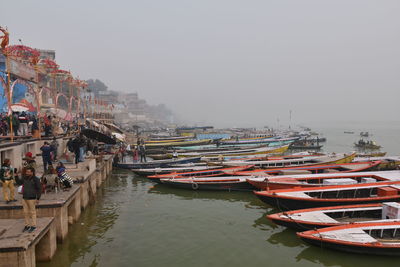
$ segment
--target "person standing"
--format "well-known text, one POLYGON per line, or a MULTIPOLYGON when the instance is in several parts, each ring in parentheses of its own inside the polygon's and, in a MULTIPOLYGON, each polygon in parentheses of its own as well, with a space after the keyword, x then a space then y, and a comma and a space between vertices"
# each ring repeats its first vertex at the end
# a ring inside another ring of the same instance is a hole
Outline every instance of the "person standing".
POLYGON ((75 155, 75 160, 76 168, 78 168, 78 165, 80 157, 80 148, 81 146, 80 139, 78 136, 72 141, 72 145, 73 151, 75 155))
POLYGON ((47 141, 46 141, 42 147, 40 149, 42 152, 43 165, 44 169, 44 174, 45 172, 46 174, 48 165, 52 165, 51 154, 51 153, 53 150, 52 148, 47 141))
POLYGON ((40 138, 40 133, 39 128, 38 121, 35 116, 32 116, 32 118, 31 133, 33 138, 40 138))
MULTIPOLYGON (((15 113, 11 115, 12 126, 13 128, 14 136, 18 136, 19 124, 18 114, 16 113, 15 113)), ((10 128, 11 130, 11 127, 10 128)))
POLYGON ((4 199, 8 205, 11 201, 16 201, 15 198, 14 177, 14 169, 11 167, 9 159, 5 159, 1 167, 0 172, 0 179, 2 183, 3 195, 4 199))
POLYGON ((19 124, 19 135, 26 136, 24 135, 28 135, 28 118, 26 113, 24 112, 23 112, 18 116, 19 124))
POLYGON ((53 151, 52 150, 53 156, 53 160, 55 161, 57 160, 58 150, 59 144, 56 138, 57 137, 53 137, 53 139, 50 145, 51 146, 53 151))
POLYGON ((23 177, 25 174, 26 169, 31 168, 32 168, 36 169, 37 167, 36 163, 35 158, 32 153, 33 152, 28 152, 24 155, 26 156, 22 159, 24 160, 22 169, 21 174, 23 177))
POLYGON ((36 230, 36 206, 40 200, 41 194, 41 189, 42 191, 40 180, 35 174, 35 169, 30 167, 29 166, 26 170, 25 174, 20 182, 23 187, 23 197, 22 201, 23 211, 25 219, 25 226, 22 232, 32 232, 36 230))
POLYGON ((87 141, 84 135, 82 134, 80 134, 79 139, 80 146, 79 151, 79 160, 80 162, 84 162, 85 158, 86 149, 86 145, 87 141))
POLYGON ((139 148, 140 162, 146 162, 146 150, 145 145, 144 143, 140 145, 139 148))
POLYGON ((46 137, 50 136, 51 128, 51 119, 50 115, 46 115, 43 117, 44 125, 45 135, 46 137))
POLYGON ((53 136, 55 136, 59 133, 57 131, 58 129, 58 121, 55 115, 54 114, 51 120, 51 132, 53 136))
POLYGON ((138 162, 139 157, 138 153, 138 149, 137 146, 134 146, 133 153, 133 162, 136 162, 134 163, 138 162))

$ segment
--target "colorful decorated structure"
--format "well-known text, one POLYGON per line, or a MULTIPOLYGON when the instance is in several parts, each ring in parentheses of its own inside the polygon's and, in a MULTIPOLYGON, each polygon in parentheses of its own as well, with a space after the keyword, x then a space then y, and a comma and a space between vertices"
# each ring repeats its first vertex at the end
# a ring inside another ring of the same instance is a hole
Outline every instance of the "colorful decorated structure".
POLYGON ((53 114, 66 121, 70 121, 76 118, 84 119, 87 117, 91 117, 99 119, 106 119, 111 117, 103 114, 110 113, 111 107, 99 100, 92 97, 88 91, 86 82, 73 77, 70 71, 62 70, 57 63, 39 50, 23 45, 9 45, 9 32, 5 29, 0 27, 0 66, 0 112, 9 114, 13 111, 21 111, 32 112, 42 117, 47 113, 53 114))

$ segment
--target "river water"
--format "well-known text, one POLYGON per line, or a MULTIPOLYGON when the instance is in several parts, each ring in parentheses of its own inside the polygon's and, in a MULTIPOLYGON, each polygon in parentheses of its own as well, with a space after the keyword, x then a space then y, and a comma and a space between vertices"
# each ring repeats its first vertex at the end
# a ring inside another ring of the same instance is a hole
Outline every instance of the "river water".
MULTIPOLYGON (((337 266, 347 267, 398 266, 400 258, 350 254, 308 245, 297 238, 294 231, 274 224, 268 221, 265 216, 278 210, 268 206, 259 200, 250 192, 219 192, 191 191, 171 188, 149 182, 146 178, 136 176, 128 171, 119 170, 114 172, 97 194, 96 200, 83 212, 79 222, 71 226, 69 234, 65 242, 59 246, 54 259, 48 263, 40 263, 38 267, 83 266, 206 266, 337 266)), ((352 135, 343 134, 343 128, 328 127, 319 129, 328 139, 326 151, 345 152, 351 151, 353 142, 357 141, 359 131, 352 135)), ((387 125, 387 127, 368 129, 362 128, 361 131, 373 131, 373 139, 384 146, 383 150, 392 155, 400 154, 398 138, 400 129, 397 125, 387 125)))

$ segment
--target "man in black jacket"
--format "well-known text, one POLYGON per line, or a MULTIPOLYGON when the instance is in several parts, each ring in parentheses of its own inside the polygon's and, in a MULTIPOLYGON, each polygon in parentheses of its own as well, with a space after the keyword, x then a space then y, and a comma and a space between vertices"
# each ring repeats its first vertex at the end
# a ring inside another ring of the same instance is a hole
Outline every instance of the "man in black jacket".
POLYGON ((40 180, 35 174, 35 169, 31 167, 27 167, 25 171, 25 175, 22 177, 22 181, 19 182, 23 187, 23 200, 22 198, 23 211, 25 219, 25 227, 23 230, 23 232, 27 231, 32 232, 36 230, 36 206, 41 196, 41 185, 40 180))

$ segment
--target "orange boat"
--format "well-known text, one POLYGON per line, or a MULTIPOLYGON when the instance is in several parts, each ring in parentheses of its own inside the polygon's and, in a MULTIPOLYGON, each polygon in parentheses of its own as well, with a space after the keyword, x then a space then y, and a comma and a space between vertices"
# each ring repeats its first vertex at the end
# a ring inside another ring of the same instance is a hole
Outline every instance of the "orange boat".
POLYGON ((280 209, 291 210, 307 208, 322 207, 340 205, 363 204, 400 201, 400 176, 398 176, 397 180, 391 181, 368 183, 362 184, 340 185, 336 185, 321 187, 317 187, 297 188, 265 191, 254 191, 255 194, 264 202, 270 205, 279 207, 280 209))
MULTIPOLYGON (((382 203, 364 204, 340 206, 322 207, 289 211, 288 211, 267 215, 267 218, 276 224, 302 231, 306 230, 329 227, 351 224, 357 223, 376 222, 386 220, 387 215, 386 211, 394 208, 398 210, 400 209, 400 204, 396 202, 390 202, 388 203, 382 203)), ((387 219, 395 219, 395 216, 392 216, 387 219)))
POLYGON ((293 168, 287 168, 264 170, 238 172, 234 174, 240 176, 252 174, 255 176, 259 175, 262 177, 257 177, 248 178, 248 182, 254 186, 262 190, 271 190, 298 187, 311 187, 332 185, 335 181, 332 179, 336 179, 336 185, 337 184, 346 184, 345 181, 341 181, 337 179, 350 178, 354 180, 353 183, 365 182, 374 178, 377 181, 383 181, 388 180, 378 176, 365 174, 357 175, 353 173, 371 170, 380 164, 380 161, 374 161, 363 164, 358 163, 338 164, 305 167, 293 168), (311 174, 307 175, 295 175, 297 174, 301 174, 302 171, 311 172, 335 171, 328 174, 315 176, 311 174), (290 172, 294 175, 278 176, 267 176, 268 173, 273 174, 278 174, 283 173, 287 174, 290 172), (342 175, 344 173, 352 173, 351 175, 342 175), (362 180, 362 178, 368 178, 372 178, 362 180), (336 173, 333 177, 332 175, 336 173), (332 183, 329 182, 330 179, 332 183))
POLYGON ((298 233, 297 234, 303 241, 324 248, 328 248, 347 252, 365 254, 400 256, 400 221, 388 221, 386 222, 380 222, 356 224, 352 224, 326 228, 298 233))
POLYGON ((172 173, 156 175, 152 175, 147 177, 148 178, 152 181, 159 183, 160 183, 160 179, 178 179, 194 177, 198 178, 205 177, 214 177, 227 175, 231 175, 234 173, 252 168, 255 165, 245 165, 247 166, 242 166, 226 168, 222 168, 205 170, 188 172, 172 173))

